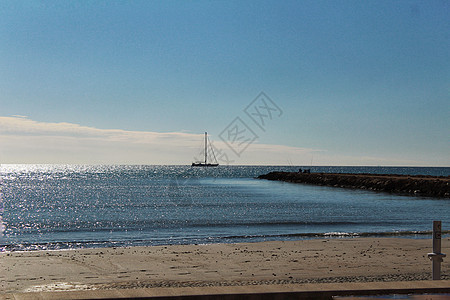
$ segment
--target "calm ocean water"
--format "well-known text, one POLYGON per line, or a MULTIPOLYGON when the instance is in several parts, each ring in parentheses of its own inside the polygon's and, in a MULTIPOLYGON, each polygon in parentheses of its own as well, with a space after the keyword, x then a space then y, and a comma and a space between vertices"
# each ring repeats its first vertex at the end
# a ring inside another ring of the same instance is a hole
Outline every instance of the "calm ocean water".
MULTIPOLYGON (((100 166, 78 165, 0 165, 0 251, 144 245, 245 242, 272 240, 287 240, 319 237, 362 236, 372 235, 387 236, 395 235, 418 237, 428 237, 434 220, 442 220, 444 230, 450 227, 450 200, 410 196, 402 196, 384 193, 259 180, 253 177, 273 171, 297 171, 299 167, 257 166, 221 166, 217 168, 193 168, 189 166, 100 166)), ((312 167, 312 172, 342 172, 365 173, 415 174, 450 176, 450 168, 382 167, 312 167)))

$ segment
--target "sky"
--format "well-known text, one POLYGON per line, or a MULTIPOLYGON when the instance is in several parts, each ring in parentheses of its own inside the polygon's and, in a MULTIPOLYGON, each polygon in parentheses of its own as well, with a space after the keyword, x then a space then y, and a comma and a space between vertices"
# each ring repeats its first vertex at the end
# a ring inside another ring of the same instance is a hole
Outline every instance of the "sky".
POLYGON ((4 1, 0 2, 0 163, 115 164, 188 164, 201 158, 203 135, 206 130, 221 164, 246 165, 302 165, 450 166, 450 1, 320 1, 4 1))

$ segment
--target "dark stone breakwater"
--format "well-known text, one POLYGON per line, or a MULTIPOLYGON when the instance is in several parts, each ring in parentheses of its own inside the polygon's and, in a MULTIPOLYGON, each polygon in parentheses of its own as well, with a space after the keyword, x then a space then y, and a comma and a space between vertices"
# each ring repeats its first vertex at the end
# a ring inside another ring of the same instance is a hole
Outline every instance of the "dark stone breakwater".
POLYGON ((271 172, 267 174, 258 176, 257 179, 262 179, 282 181, 296 183, 302 183, 326 186, 359 189, 366 189, 376 191, 405 194, 444 198, 450 198, 450 176, 445 177, 413 175, 373 174, 359 174, 337 173, 308 173, 286 172, 271 172))

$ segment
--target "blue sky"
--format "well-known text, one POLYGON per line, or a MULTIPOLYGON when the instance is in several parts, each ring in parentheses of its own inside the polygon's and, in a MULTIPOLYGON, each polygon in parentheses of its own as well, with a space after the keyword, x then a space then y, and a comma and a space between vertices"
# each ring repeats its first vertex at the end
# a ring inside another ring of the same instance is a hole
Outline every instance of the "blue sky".
POLYGON ((207 129, 218 148, 227 153, 234 164, 287 164, 348 165, 413 165, 450 166, 450 3, 445 1, 109 1, 3 1, 0 5, 0 161, 7 163, 117 163, 180 164, 192 162, 202 133, 207 129), (237 156, 221 134, 237 116, 259 137, 237 156), (263 91, 283 111, 268 121, 262 131, 243 110, 263 91))

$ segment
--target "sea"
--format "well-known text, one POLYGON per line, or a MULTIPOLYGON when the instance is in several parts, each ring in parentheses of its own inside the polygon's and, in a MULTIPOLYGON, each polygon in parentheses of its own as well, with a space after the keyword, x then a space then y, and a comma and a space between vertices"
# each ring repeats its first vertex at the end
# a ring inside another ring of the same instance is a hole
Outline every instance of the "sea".
POLYGON ((256 179, 257 176, 272 171, 296 171, 307 168, 314 172, 396 174, 450 176, 450 167, 372 167, 260 166, 221 166, 214 168, 196 168, 189 166, 124 165, 17 165, 1 164, 0 172, 0 251, 20 251, 186 244, 255 242, 274 240, 297 240, 319 238, 340 238, 372 236, 389 237, 430 238, 433 220, 442 220, 443 230, 450 228, 450 199, 392 194, 362 190, 289 183, 256 179))

